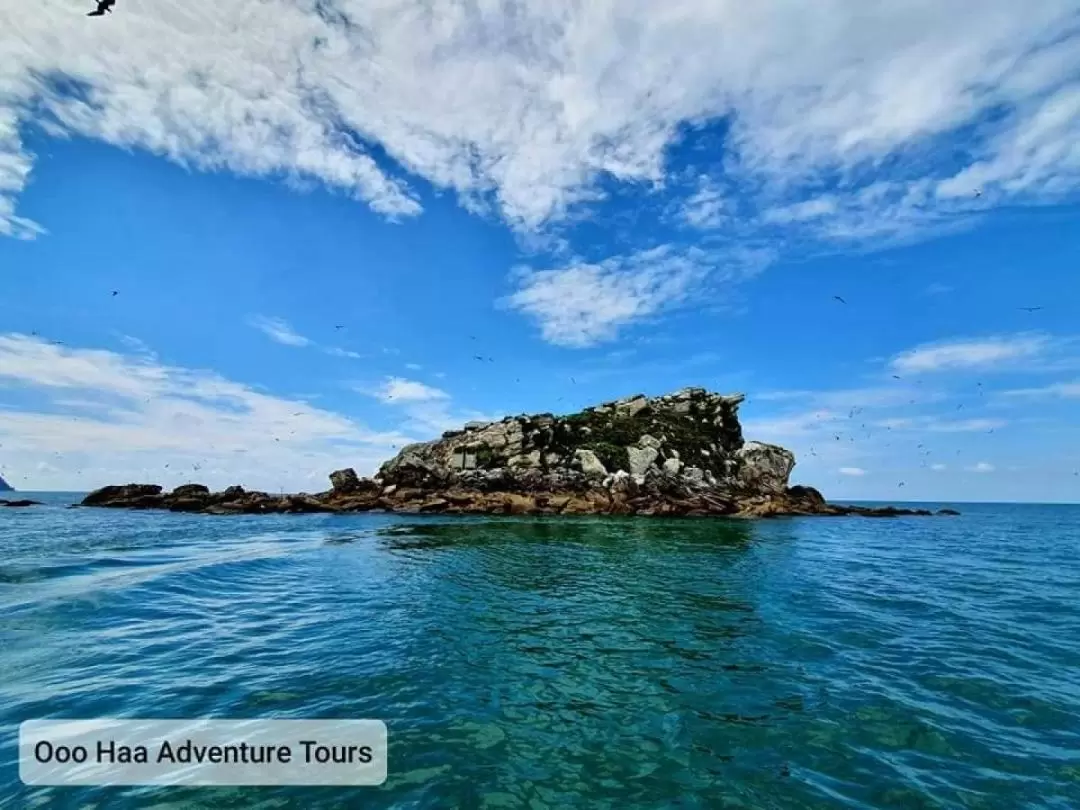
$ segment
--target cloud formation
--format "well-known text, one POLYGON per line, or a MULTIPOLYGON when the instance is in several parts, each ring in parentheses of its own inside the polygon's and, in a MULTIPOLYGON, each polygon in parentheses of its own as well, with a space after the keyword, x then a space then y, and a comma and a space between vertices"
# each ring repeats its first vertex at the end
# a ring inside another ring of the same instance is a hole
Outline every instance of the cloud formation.
POLYGON ((299 347, 311 346, 313 342, 308 338, 298 333, 283 319, 258 315, 249 317, 249 324, 265 334, 272 340, 284 345, 299 347))
POLYGON ((253 315, 248 318, 248 324, 263 333, 274 342, 287 346, 303 348, 316 348, 330 356, 352 359, 364 359, 367 355, 337 346, 320 345, 312 339, 297 332, 287 321, 282 318, 262 315, 253 315))
POLYGON ((6 472, 17 486, 79 490, 130 479, 174 485, 193 479, 217 487, 236 483, 273 490, 283 487, 325 489, 327 472, 346 465, 368 472, 411 438, 405 431, 375 431, 344 415, 313 406, 302 399, 273 396, 211 372, 167 366, 144 355, 130 356, 104 350, 64 348, 25 334, 0 334, 0 382, 10 386, 0 390, 0 440, 6 472), (49 459, 48 469, 37 467, 41 459, 49 459))
POLYGON ((33 234, 35 226, 16 215, 12 202, 22 192, 33 158, 20 143, 19 124, 36 117, 57 133, 77 133, 119 145, 147 149, 189 166, 318 181, 393 217, 416 215, 421 206, 402 169, 530 231, 561 217, 579 203, 601 198, 603 183, 639 184, 645 190, 672 187, 668 153, 692 125, 723 122, 723 172, 739 186, 734 200, 717 186, 695 183, 687 195, 687 219, 709 229, 723 224, 725 211, 841 239, 896 231, 1008 201, 1049 201, 1075 192, 1080 172, 1080 53, 1073 0, 958 2, 867 0, 856 12, 847 0, 823 0, 805 8, 780 0, 746 3, 672 0, 660 12, 654 3, 505 2, 420 4, 391 0, 189 2, 164 6, 136 0, 93 28, 60 0, 42 0, 29 16, 17 4, 0 7, 0 190, 2 227, 9 233, 33 234), (961 131, 971 141, 961 162, 940 142, 961 131), (394 162, 376 161, 367 144, 377 144, 394 162))
MULTIPOLYGON (((963 497, 985 497, 986 488, 967 473, 986 474, 1004 470, 1039 471, 1026 481, 1026 498, 1070 499, 1074 468, 1075 419, 1054 401, 1080 395, 1073 379, 1025 388, 1004 389, 1004 381, 1015 386, 1017 378, 1044 378, 1047 373, 1076 364, 1075 341, 1068 336, 1020 334, 981 338, 956 338, 910 348, 868 370, 867 377, 872 383, 884 376, 889 382, 842 389, 749 392, 743 424, 745 437, 781 444, 795 452, 798 462, 794 480, 833 485, 864 497, 881 494, 882 481, 904 482, 907 497, 936 498, 948 491, 963 493, 963 497), (926 380, 892 379, 897 360, 907 372, 928 373, 926 380), (1002 419, 1002 405, 1024 405, 1002 419), (980 370, 980 383, 957 372, 980 370), (873 470, 873 476, 851 472, 873 470)), ((997 486, 987 484, 997 497, 1010 498, 1008 488, 1017 489, 1017 480, 1005 476, 997 486)))
POLYGON ((1002 393, 1009 397, 1021 397, 1041 399, 1080 399, 1080 379, 1066 382, 1058 382, 1039 387, 1007 390, 1002 393))
POLYGON ((449 395, 443 391, 420 382, 395 377, 391 377, 384 382, 376 395, 382 402, 424 402, 448 399, 449 395))
POLYGON ((489 421, 499 418, 471 410, 463 411, 453 408, 450 395, 443 390, 418 381, 395 377, 389 377, 376 387, 359 385, 353 387, 356 391, 373 397, 385 404, 398 407, 405 416, 402 428, 427 439, 433 438, 445 431, 460 428, 462 424, 470 420, 489 421))
POLYGON ((1042 355, 1050 345, 1049 337, 1040 335, 1020 334, 1016 335, 943 341, 921 345, 897 355, 891 362, 892 370, 899 373, 916 373, 997 368, 1042 355))
POLYGON ((588 347, 614 337, 620 327, 683 301, 696 283, 702 280, 710 270, 707 253, 697 250, 678 252, 669 247, 661 247, 620 258, 613 258, 594 264, 578 262, 557 269, 537 271, 521 270, 518 274, 518 290, 504 300, 504 305, 521 312, 538 322, 544 339, 554 344, 574 348, 588 347))

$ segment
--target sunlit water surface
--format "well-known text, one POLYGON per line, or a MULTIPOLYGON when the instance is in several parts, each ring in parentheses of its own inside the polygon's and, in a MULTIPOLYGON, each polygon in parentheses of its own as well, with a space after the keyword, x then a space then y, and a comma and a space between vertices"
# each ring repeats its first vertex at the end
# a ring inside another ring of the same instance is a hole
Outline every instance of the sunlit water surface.
POLYGON ((61 508, 77 496, 50 494, 46 508, 0 509, 0 807, 111 808, 638 808, 1080 808, 1080 506, 965 506, 962 518, 806 519, 754 523, 634 519, 452 520, 365 516, 224 517, 61 508), (27 788, 18 780, 16 727, 25 719, 98 717, 381 718, 390 728, 389 780, 380 788, 27 788))

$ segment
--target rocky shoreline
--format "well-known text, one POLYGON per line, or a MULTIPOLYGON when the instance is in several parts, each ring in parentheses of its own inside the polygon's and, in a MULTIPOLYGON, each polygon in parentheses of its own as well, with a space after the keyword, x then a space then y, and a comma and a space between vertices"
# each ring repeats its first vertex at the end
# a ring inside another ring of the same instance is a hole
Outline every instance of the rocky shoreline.
POLYGON ((910 515, 958 514, 954 511, 832 505, 813 487, 788 485, 795 456, 780 446, 744 441, 737 413, 743 395, 725 396, 690 387, 662 397, 633 396, 560 417, 549 414, 513 416, 494 423, 471 423, 436 440, 407 446, 370 478, 360 478, 351 468, 331 472, 331 490, 315 494, 274 495, 233 486, 217 493, 200 484, 184 484, 167 493, 160 485, 134 484, 104 487, 89 494, 80 505, 89 507, 153 509, 221 515, 231 514, 388 512, 410 514, 469 515, 605 515, 767 517, 808 515, 886 517, 910 515))

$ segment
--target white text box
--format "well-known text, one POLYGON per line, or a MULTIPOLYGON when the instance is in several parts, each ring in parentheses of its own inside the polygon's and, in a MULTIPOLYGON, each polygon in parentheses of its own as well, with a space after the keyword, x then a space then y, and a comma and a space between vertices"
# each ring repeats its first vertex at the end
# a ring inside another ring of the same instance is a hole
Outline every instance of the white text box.
POLYGON ((19 735, 20 777, 25 784, 46 786, 99 785, 275 786, 296 785, 366 786, 383 784, 387 777, 387 727, 381 720, 224 720, 98 719, 94 720, 34 720, 21 723, 19 735))

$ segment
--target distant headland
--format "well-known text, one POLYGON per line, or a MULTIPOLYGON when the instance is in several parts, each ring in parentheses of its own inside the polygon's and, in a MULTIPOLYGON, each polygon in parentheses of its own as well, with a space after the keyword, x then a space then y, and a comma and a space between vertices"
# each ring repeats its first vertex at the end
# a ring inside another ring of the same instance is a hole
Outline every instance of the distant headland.
POLYGON ((228 514, 386 511, 411 514, 614 515, 767 517, 791 515, 860 515, 865 516, 932 515, 929 510, 832 505, 813 487, 788 485, 795 455, 780 446, 744 441, 737 413, 744 395, 721 395, 698 388, 688 388, 653 399, 639 394, 560 417, 549 413, 508 417, 496 422, 471 422, 432 441, 406 446, 371 478, 361 478, 350 468, 330 473, 331 490, 316 494, 274 495, 233 486, 217 493, 200 484, 185 484, 166 494, 159 485, 133 484, 105 487, 89 494, 80 505, 87 506, 228 514))
POLYGON ((14 491, 14 488, 12 487, 0 476, 0 492, 9 492, 14 491))

